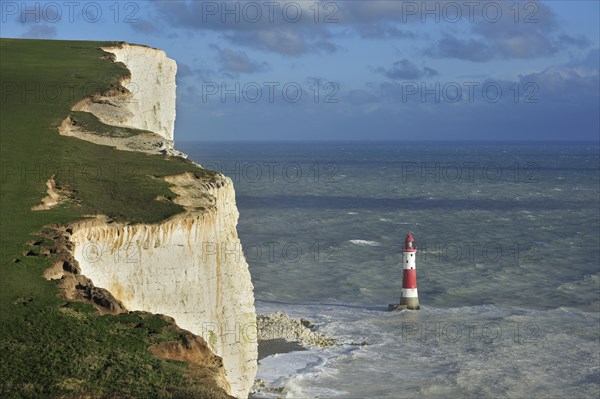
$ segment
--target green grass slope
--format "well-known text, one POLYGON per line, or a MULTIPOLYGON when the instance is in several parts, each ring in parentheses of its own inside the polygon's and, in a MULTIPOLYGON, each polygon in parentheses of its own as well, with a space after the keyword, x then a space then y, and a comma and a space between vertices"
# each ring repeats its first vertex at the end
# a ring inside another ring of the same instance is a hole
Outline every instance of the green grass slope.
POLYGON ((186 363, 157 359, 147 350, 151 344, 174 338, 165 321, 157 317, 144 317, 140 315, 98 316, 92 306, 81 303, 68 303, 58 297, 55 282, 46 281, 41 275, 51 262, 51 256, 36 256, 41 247, 27 245, 45 225, 72 221, 90 214, 104 214, 116 220, 132 222, 156 222, 180 212, 181 208, 171 203, 155 201, 157 195, 172 195, 165 183, 150 177, 178 174, 187 171, 210 174, 182 159, 119 151, 58 134, 57 128, 75 103, 88 96, 107 91, 129 72, 122 66, 102 57, 104 53, 98 48, 112 43, 66 41, 0 39, 0 152, 1 156, 0 207, 1 260, 0 271, 0 398, 51 397, 221 397, 218 391, 203 387, 202 379, 190 379, 186 363), (30 211, 46 194, 46 182, 53 174, 61 186, 69 188, 74 198, 71 202, 46 211, 30 211))

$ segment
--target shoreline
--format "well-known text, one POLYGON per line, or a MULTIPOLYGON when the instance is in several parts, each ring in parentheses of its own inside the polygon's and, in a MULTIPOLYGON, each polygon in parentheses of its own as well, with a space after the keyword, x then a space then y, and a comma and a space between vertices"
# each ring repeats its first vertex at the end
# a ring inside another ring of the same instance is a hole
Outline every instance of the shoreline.
MULTIPOLYGON (((273 339, 258 340, 258 364, 260 368, 261 360, 270 356, 275 355, 309 350, 297 341, 288 341, 282 338, 277 338, 273 339)), ((272 388, 267 385, 265 381, 260 380, 256 380, 254 387, 257 390, 251 390, 248 399, 265 399, 272 398, 276 395, 281 392, 283 388, 272 388)))
POLYGON ((276 338, 278 339, 258 340, 258 359, 259 361, 271 355, 288 353, 298 351, 303 351, 308 350, 304 346, 297 342, 292 341, 288 341, 282 338, 276 338))

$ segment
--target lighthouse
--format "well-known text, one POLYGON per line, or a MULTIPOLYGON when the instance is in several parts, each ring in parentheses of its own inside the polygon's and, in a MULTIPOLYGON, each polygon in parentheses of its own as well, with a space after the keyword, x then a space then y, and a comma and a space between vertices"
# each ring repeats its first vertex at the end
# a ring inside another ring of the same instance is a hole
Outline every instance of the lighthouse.
POLYGON ((389 304, 389 310, 402 310, 406 309, 413 310, 420 310, 418 295, 416 277, 416 257, 417 249, 414 245, 414 239, 412 235, 408 233, 404 243, 403 254, 403 271, 402 290, 399 304, 389 304))

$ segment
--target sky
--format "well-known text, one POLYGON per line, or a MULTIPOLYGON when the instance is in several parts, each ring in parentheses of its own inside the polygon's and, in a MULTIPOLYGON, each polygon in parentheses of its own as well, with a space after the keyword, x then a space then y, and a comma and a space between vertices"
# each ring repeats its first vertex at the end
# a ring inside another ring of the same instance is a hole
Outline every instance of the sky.
POLYGON ((162 49, 178 63, 176 140, 269 140, 274 141, 297 140, 448 140, 600 141, 599 29, 600 1, 294 1, 4 1, 0 2, 0 37, 52 39, 126 41, 162 49))

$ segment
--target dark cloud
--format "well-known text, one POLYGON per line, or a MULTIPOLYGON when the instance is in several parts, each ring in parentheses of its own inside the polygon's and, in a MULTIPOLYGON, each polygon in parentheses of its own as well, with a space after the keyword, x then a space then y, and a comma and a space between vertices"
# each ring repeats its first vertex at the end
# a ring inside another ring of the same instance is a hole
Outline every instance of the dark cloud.
MULTIPOLYGON (((249 2, 178 1, 154 3, 160 18, 166 20, 169 24, 195 31, 209 30, 224 33, 224 37, 234 44, 290 56, 297 56, 311 52, 333 53, 341 49, 332 41, 336 37, 347 33, 333 33, 333 29, 344 25, 348 22, 341 19, 346 2, 324 2, 320 4, 314 2, 286 0, 277 2, 249 2)), ((371 24, 364 24, 357 20, 357 25, 352 24, 348 25, 352 31, 357 31, 363 38, 382 39, 413 38, 415 33, 403 30, 391 23, 371 24)), ((352 21, 354 16, 347 20, 352 21)))
POLYGON ((326 25, 337 25, 334 20, 332 24, 328 24, 324 21, 330 13, 326 13, 315 15, 316 6, 315 2, 291 0, 283 0, 271 2, 259 2, 186 0, 177 1, 158 1, 154 3, 160 17, 175 23, 179 26, 199 30, 226 31, 258 31, 268 29, 288 28, 293 27, 307 31, 324 30, 326 25))
POLYGON ((427 67, 420 68, 408 59, 404 59, 394 63, 391 68, 386 69, 381 67, 373 69, 375 71, 383 74, 387 77, 393 80, 413 80, 438 75, 437 71, 431 68, 427 67))
POLYGON ((183 77, 190 76, 192 75, 192 71, 190 67, 186 64, 180 62, 179 64, 178 62, 178 69, 177 74, 183 77))
POLYGON ((572 62, 566 65, 552 66, 547 68, 542 71, 521 76, 520 81, 520 86, 524 86, 529 83, 534 83, 539 89, 540 97, 549 101, 560 102, 570 101, 571 102, 579 102, 591 99, 597 103, 600 96, 600 72, 599 49, 594 49, 589 51, 587 56, 582 60, 572 62))
POLYGON ((141 20, 136 23, 130 23, 129 26, 134 30, 141 33, 146 34, 152 34, 157 33, 161 31, 157 25, 153 22, 146 20, 141 20))
MULTIPOLYGON (((450 30, 423 52, 429 56, 483 62, 495 59, 528 58, 545 57, 570 48, 583 48, 590 44, 586 38, 573 36, 563 32, 557 16, 549 6, 538 1, 506 2, 491 1, 463 2, 440 0, 432 2, 375 0, 371 1, 324 1, 318 2, 283 0, 276 2, 225 2, 181 0, 154 2, 157 19, 192 32, 209 30, 223 33, 224 37, 234 44, 289 56, 299 56, 307 53, 322 52, 331 53, 340 50, 334 39, 355 34, 365 39, 389 40, 415 39, 416 33, 407 25, 442 23, 450 30), (453 18, 458 18, 458 23, 452 23, 453 18), (458 28, 467 28, 458 34, 458 28)), ((146 33, 154 33, 156 20, 133 28, 146 33)))
POLYGON ((438 75, 438 73, 437 71, 433 69, 428 67, 424 67, 423 70, 423 76, 430 77, 438 75))
MULTIPOLYGON (((572 108, 590 108, 590 104, 598 104, 600 99, 600 49, 596 48, 589 51, 587 55, 578 60, 574 60, 568 64, 550 66, 540 71, 523 75, 515 80, 496 80, 483 76, 476 78, 472 76, 461 82, 432 82, 388 81, 367 85, 368 89, 352 90, 344 94, 343 99, 354 106, 378 102, 383 105, 403 104, 417 109, 426 108, 438 103, 442 109, 446 103, 451 108, 459 104, 472 110, 478 106, 499 107, 503 104, 521 106, 519 107, 538 111, 543 114, 543 110, 553 108, 557 103, 572 108)), ((420 74, 422 70, 406 59, 396 63, 388 72, 395 72, 407 79, 411 79, 420 74)), ((590 119, 593 113, 585 117, 590 119)))
POLYGON ((575 62, 576 67, 577 65, 589 68, 597 71, 600 67, 600 48, 596 48, 590 50, 587 55, 584 59, 578 62, 575 62))
POLYGON ((319 40, 311 45, 311 49, 312 49, 317 52, 331 53, 335 53, 341 49, 341 47, 328 40, 319 40))
POLYGON ((508 34, 503 37, 496 40, 490 40, 489 38, 477 39, 462 39, 454 35, 446 33, 437 43, 424 51, 425 55, 441 58, 452 58, 466 60, 476 62, 483 62, 495 59, 501 59, 520 58, 524 59, 548 56, 554 54, 559 50, 559 46, 548 38, 540 34, 534 33, 527 35, 512 35, 508 34))
POLYGON ((542 33, 532 32, 532 33, 521 35, 517 34, 513 35, 508 34, 505 38, 497 40, 495 44, 491 46, 491 51, 499 58, 519 58, 523 59, 530 58, 535 58, 549 56, 556 53, 559 49, 555 42, 542 33))
POLYGON ((289 56, 299 56, 309 52, 317 52, 332 53, 338 51, 339 47, 329 40, 322 38, 311 38, 301 32, 288 29, 280 29, 276 30, 264 30, 245 32, 236 31, 225 35, 228 40, 236 45, 240 45, 264 51, 277 53, 289 56))
POLYGON ((54 26, 44 25, 34 25, 20 36, 24 38, 45 39, 50 39, 56 37, 57 31, 54 26))
POLYGON ((178 85, 183 83, 184 79, 187 86, 192 82, 199 81, 207 81, 212 79, 216 74, 217 76, 217 71, 209 66, 203 59, 197 58, 193 60, 192 66, 182 62, 177 61, 177 75, 178 85), (187 79, 192 78, 194 79, 187 79))
POLYGON ((524 59, 550 56, 562 50, 574 47, 583 48, 590 44, 585 37, 574 37, 561 32, 556 14, 545 4, 535 1, 525 3, 499 2, 484 2, 480 4, 482 10, 489 4, 494 6, 488 8, 488 12, 474 13, 476 17, 470 25, 470 30, 465 36, 447 32, 435 43, 424 51, 426 55, 442 58, 452 58, 478 62, 483 62, 495 59, 524 59))
MULTIPOLYGON (((335 11, 335 15, 341 23, 348 25, 356 23, 368 23, 380 21, 393 21, 405 23, 409 21, 409 14, 406 9, 408 5, 402 3, 408 3, 401 1, 373 0, 369 1, 344 1, 335 3, 338 8, 335 11)), ((414 4, 418 7, 418 3, 412 2, 414 4)), ((334 10, 329 11, 334 13, 334 10)))
POLYGON ((308 51, 308 46, 304 37, 300 34, 296 32, 280 30, 262 30, 251 32, 233 32, 225 36, 233 43, 250 47, 262 50, 274 52, 286 55, 295 56, 300 55, 308 51))
POLYGON ((191 76, 194 74, 192 70, 189 65, 186 64, 178 61, 177 66, 177 76, 176 74, 177 83, 179 86, 181 80, 191 76))
POLYGON ((359 24, 356 26, 356 30, 361 37, 367 39, 411 39, 416 37, 414 32, 402 29, 393 24, 387 23, 376 23, 372 24, 359 24))
POLYGON ((431 56, 441 58, 455 58, 478 62, 488 61, 493 58, 494 55, 492 49, 483 41, 472 39, 461 39, 449 34, 445 34, 435 45, 425 50, 425 54, 431 56))
POLYGON ((324 24, 315 23, 313 18, 309 18, 310 12, 309 7, 314 3, 293 1, 271 2, 271 7, 276 7, 272 10, 260 2, 245 3, 239 2, 175 1, 177 2, 156 2, 160 17, 166 19, 170 24, 197 31, 207 30, 223 32, 225 38, 234 44, 290 56, 297 56, 311 51, 320 52, 332 52, 337 50, 337 46, 327 39, 331 36, 324 24), (302 16, 297 22, 292 22, 297 12, 302 16), (286 15, 282 11, 287 4, 291 4, 286 15))
POLYGON ((241 73, 254 73, 263 71, 268 69, 268 63, 264 62, 261 63, 251 60, 245 52, 232 50, 226 48, 222 49, 217 46, 211 46, 217 50, 218 54, 217 58, 219 63, 221 72, 237 75, 241 73))
MULTIPOLYGON (((203 103, 200 109, 213 119, 219 117, 218 132, 231 131, 231 138, 238 138, 240 129, 253 137, 268 137, 280 138, 283 130, 286 138, 323 139, 323 131, 334 132, 329 138, 385 139, 398 138, 398 134, 405 134, 407 138, 414 138, 414 132, 418 132, 419 138, 436 139, 450 139, 561 140, 597 140, 599 128, 598 49, 594 49, 580 59, 572 61, 569 65, 552 66, 512 81, 477 80, 473 101, 469 100, 468 89, 460 82, 451 82, 462 86, 463 96, 457 101, 448 101, 444 96, 453 97, 453 93, 442 94, 439 101, 430 93, 423 95, 421 83, 389 81, 368 84, 358 88, 340 91, 337 106, 331 107, 312 101, 311 90, 305 93, 306 100, 296 104, 278 101, 274 104, 262 100, 261 105, 230 102, 223 105, 215 95, 214 102, 203 103), (500 89, 502 94, 496 102, 494 90, 489 90, 485 99, 484 84, 500 89), (418 91, 406 93, 406 83, 418 91), (267 125, 259 123, 266 118, 274 122, 267 125), (223 114, 237 116, 234 118, 219 118, 223 114), (515 85, 519 86, 519 93, 515 98, 515 85), (535 91, 526 88, 533 83, 535 91), (260 128, 248 130, 248 126, 260 128)), ((326 79, 317 75, 307 78, 309 85, 313 82, 325 83, 326 79)), ((436 86, 434 81, 425 84, 429 93, 436 86)), ((200 104, 198 96, 193 102, 190 98, 189 104, 200 104)), ((188 125, 193 126, 197 124, 195 120, 188 125)), ((471 85, 476 79, 468 79, 471 85)))
POLYGON ((581 48, 585 48, 589 46, 590 45, 590 41, 586 38, 582 36, 575 37, 565 34, 563 34, 558 37, 558 40, 568 46, 571 46, 581 48))

